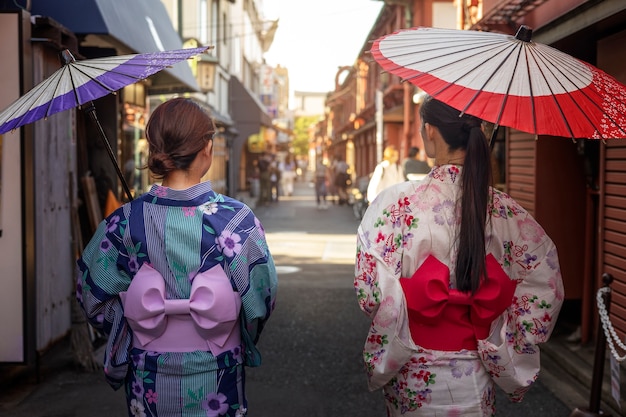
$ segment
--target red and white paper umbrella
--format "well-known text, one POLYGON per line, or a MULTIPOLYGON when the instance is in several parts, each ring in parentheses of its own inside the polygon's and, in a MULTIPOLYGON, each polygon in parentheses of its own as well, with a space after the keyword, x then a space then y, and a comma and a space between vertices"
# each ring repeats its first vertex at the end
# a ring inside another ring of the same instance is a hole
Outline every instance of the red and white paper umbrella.
POLYGON ((599 139, 626 138, 626 86, 596 67, 551 47, 531 41, 532 30, 522 25, 515 36, 486 32, 420 27, 399 31, 376 40, 371 49, 372 55, 384 70, 414 84, 435 98, 459 110, 500 126, 506 126, 538 135, 599 139))

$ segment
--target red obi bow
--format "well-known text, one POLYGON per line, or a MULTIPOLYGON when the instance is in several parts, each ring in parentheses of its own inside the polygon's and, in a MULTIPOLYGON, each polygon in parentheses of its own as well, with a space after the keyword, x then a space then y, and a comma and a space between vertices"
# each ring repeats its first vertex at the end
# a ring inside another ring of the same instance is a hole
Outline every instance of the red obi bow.
POLYGON ((127 291, 120 294, 124 308, 124 314, 140 346, 157 351, 178 351, 202 349, 209 349, 215 354, 223 350, 234 330, 238 330, 237 323, 241 306, 241 300, 238 293, 233 290, 229 280, 220 265, 195 276, 192 285, 189 299, 165 299, 165 282, 161 274, 145 262, 133 279, 127 291), (180 349, 176 346, 171 344, 180 344, 180 349))
POLYGON ((491 323, 511 304, 517 283, 510 279, 493 255, 489 254, 486 258, 486 279, 482 281, 480 287, 474 295, 449 288, 450 278, 449 268, 431 254, 410 278, 401 278, 400 282, 405 294, 412 338, 417 345, 431 349, 453 351, 464 349, 476 350, 476 340, 486 338, 489 334, 491 323))

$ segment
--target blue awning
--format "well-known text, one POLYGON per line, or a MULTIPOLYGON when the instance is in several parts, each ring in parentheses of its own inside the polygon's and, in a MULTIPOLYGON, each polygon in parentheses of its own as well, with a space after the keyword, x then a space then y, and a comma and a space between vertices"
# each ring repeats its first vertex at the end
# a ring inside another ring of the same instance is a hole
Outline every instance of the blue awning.
MULTIPOLYGON (((90 47, 113 48, 121 54, 153 52, 183 48, 182 40, 174 28, 164 5, 159 1, 145 0, 31 0, 31 14, 50 17, 73 32, 82 39, 80 43, 81 47, 90 47)), ((151 77, 152 84, 151 93, 170 92, 201 91, 187 62, 182 62, 151 77)))

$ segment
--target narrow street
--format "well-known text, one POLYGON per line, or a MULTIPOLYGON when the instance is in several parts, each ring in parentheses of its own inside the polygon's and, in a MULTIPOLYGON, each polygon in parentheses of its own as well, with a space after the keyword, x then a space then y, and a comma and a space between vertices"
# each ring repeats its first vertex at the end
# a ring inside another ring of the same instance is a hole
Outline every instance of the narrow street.
MULTIPOLYGON (((248 393, 251 415, 258 417, 381 417, 386 415, 381 391, 368 392, 361 354, 361 350, 369 324, 367 317, 359 310, 353 288, 355 237, 358 221, 354 218, 350 207, 330 204, 327 210, 320 210, 316 208, 313 188, 307 183, 299 182, 293 197, 287 197, 270 206, 256 207, 255 212, 266 229, 268 242, 279 270, 279 287, 276 310, 265 331, 259 344, 263 357, 263 364, 260 368, 248 370, 248 393)), ((541 380, 531 389, 522 403, 510 403, 502 393, 497 393, 497 417, 568 417, 572 410, 545 387, 541 380)), ((554 376, 546 374, 545 379, 559 384, 554 376)))
POLYGON ((368 327, 368 319, 358 308, 352 282, 355 250, 355 233, 358 223, 349 207, 330 204, 326 210, 317 210, 313 188, 307 183, 297 183, 295 195, 270 206, 257 207, 255 211, 266 229, 268 242, 279 271, 279 286, 276 311, 270 320, 259 344, 263 357, 263 364, 260 368, 248 370, 248 392, 251 415, 262 417, 303 416, 317 417, 344 416, 383 416, 385 413, 381 393, 368 393, 361 357, 361 350, 368 327))
MULTIPOLYGON (((279 288, 276 309, 259 342, 263 362, 260 368, 247 368, 247 385, 250 417, 383 417, 385 413, 381 391, 369 393, 361 357, 361 350, 368 327, 368 319, 358 308, 352 284, 357 222, 348 206, 331 205, 325 210, 316 209, 313 188, 307 182, 298 182, 293 197, 286 197, 274 204, 255 208, 255 212, 265 226, 268 242, 279 270, 279 288)), ((76 370, 72 365, 69 347, 66 343, 41 358, 41 381, 31 376, 0 393, 0 414, 4 417, 67 417, 80 416, 101 417, 126 416, 123 392, 110 390, 101 373, 87 373, 76 370)), ((497 400, 497 417, 569 417, 573 405, 586 405, 586 400, 568 388, 567 379, 560 375, 542 371, 538 383, 531 389, 522 403, 512 404, 499 392, 497 400)))

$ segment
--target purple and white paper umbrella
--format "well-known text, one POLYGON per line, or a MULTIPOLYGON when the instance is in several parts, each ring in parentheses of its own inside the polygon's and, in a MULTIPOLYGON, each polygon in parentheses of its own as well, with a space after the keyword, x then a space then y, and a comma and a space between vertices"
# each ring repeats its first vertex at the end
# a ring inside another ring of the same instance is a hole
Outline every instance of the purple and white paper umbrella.
POLYGON ((150 53, 125 55, 76 61, 69 50, 62 51, 64 65, 49 77, 12 103, 0 113, 0 135, 7 132, 42 119, 59 112, 87 104, 86 111, 97 126, 104 145, 115 168, 124 190, 129 200, 134 199, 102 127, 98 119, 92 101, 148 77, 177 63, 209 50, 212 46, 205 47, 182 49, 150 53))
POLYGON ((210 47, 202 47, 150 53, 115 56, 77 61, 67 49, 63 53, 65 65, 6 108, 0 115, 0 134, 7 132, 33 122, 44 119, 53 114, 85 104, 150 76, 177 63, 207 51, 210 47))

